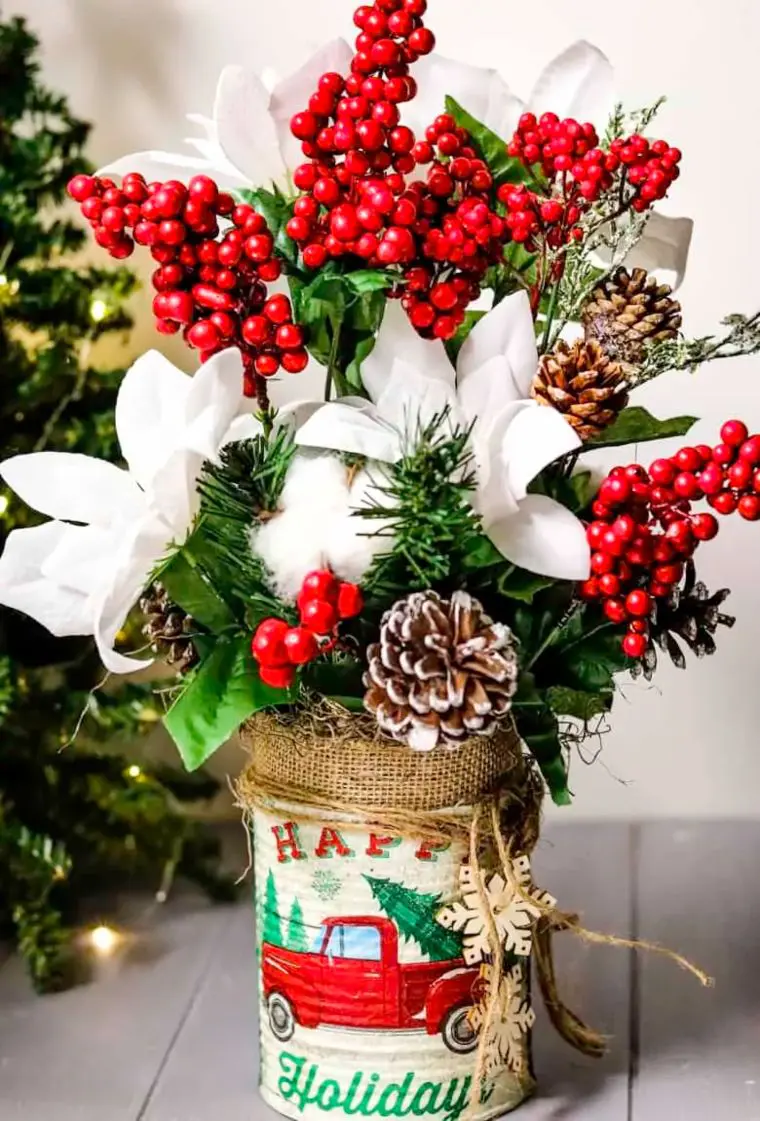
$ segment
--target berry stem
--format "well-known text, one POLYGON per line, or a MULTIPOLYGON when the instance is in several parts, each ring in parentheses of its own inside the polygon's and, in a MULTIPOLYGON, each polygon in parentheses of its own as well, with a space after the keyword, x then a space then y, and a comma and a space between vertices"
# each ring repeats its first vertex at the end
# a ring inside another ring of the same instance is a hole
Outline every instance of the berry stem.
POLYGON ((255 382, 256 398, 261 414, 261 419, 267 436, 271 430, 271 416, 269 422, 269 429, 267 432, 267 419, 270 415, 270 402, 268 392, 267 379, 259 374, 255 374, 255 382))

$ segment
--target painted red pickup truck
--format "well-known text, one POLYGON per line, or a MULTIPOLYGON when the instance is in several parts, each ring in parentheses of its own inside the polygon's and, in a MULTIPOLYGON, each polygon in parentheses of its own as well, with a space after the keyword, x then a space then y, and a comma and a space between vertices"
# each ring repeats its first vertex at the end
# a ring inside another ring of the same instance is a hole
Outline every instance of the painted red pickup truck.
POLYGON ((398 956, 398 931, 391 920, 381 917, 344 917, 327 919, 320 929, 310 953, 296 952, 266 943, 262 945, 262 973, 264 997, 272 1033, 283 1042, 291 1038, 296 1025, 313 1028, 323 1025, 371 1030, 425 1030, 429 1035, 441 1034, 448 1049, 462 1054, 473 1050, 478 1042, 467 1015, 473 1004, 473 987, 479 979, 479 970, 465 967, 462 959, 430 962, 401 963, 398 956))

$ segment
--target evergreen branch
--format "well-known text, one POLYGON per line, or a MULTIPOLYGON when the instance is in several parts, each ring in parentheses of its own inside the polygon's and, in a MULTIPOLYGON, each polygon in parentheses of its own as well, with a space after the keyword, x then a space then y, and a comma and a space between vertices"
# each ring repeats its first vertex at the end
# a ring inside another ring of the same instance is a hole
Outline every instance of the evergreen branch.
POLYGON ((388 467, 382 479, 374 480, 378 496, 370 506, 358 512, 359 516, 383 521, 377 536, 387 536, 395 540, 391 551, 377 556, 363 584, 368 593, 386 599, 413 590, 457 584, 470 548, 481 536, 480 518, 473 510, 470 497, 477 483, 470 446, 471 430, 451 427, 448 408, 424 424, 420 423, 415 439, 410 440, 410 448, 399 462, 388 467))
POLYGON ((615 139, 619 139, 627 134, 635 134, 644 132, 656 117, 667 100, 665 96, 661 96, 650 105, 641 109, 632 111, 626 111, 622 103, 617 103, 614 107, 607 124, 602 142, 604 148, 608 147, 615 139))
POLYGON ((651 344, 646 347, 645 358, 636 372, 629 380, 633 386, 638 386, 666 372, 685 370, 693 373, 703 364, 714 360, 731 358, 760 353, 760 310, 749 316, 734 313, 721 321, 728 329, 720 336, 705 336, 693 339, 678 338, 651 344))

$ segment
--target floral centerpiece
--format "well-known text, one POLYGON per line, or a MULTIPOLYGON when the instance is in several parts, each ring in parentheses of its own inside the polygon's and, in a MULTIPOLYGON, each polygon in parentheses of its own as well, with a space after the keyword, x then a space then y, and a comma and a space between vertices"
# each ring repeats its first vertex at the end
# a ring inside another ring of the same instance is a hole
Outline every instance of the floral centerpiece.
POLYGON ((614 104, 610 63, 595 47, 578 42, 547 66, 525 106, 495 73, 437 57, 422 0, 377 0, 356 10, 356 46, 335 41, 274 90, 238 67, 221 74, 213 118, 192 118, 204 129, 193 156, 142 151, 69 185, 100 246, 118 260, 143 246, 155 260, 153 308, 161 334, 181 333, 201 362, 191 379, 153 351, 137 361, 123 380, 115 417, 125 468, 74 455, 39 453, 0 464, 2 478, 49 521, 12 533, 0 563, 0 601, 32 615, 57 635, 94 634, 106 668, 124 674, 147 663, 117 649, 126 617, 141 602, 148 644, 179 671, 165 722, 188 768, 198 767, 240 726, 253 757, 239 794, 254 816, 262 1007, 262 1092, 279 1111, 492 1116, 519 1103, 532 1086, 528 958, 539 940, 538 976, 557 1027, 579 1048, 598 1054, 601 1042, 560 1006, 547 941, 558 919, 554 900, 533 885, 530 868, 544 783, 556 803, 570 802, 569 763, 575 748, 613 706, 617 673, 654 674, 660 650, 685 666, 685 650, 713 654, 726 591, 711 594, 696 578, 696 552, 716 535, 723 515, 760 520, 760 436, 729 419, 711 444, 691 444, 642 464, 624 461, 600 480, 589 465, 598 450, 687 435, 696 417, 656 418, 634 400, 645 381, 710 360, 760 351, 759 317, 730 316, 718 337, 687 339, 675 293, 686 263, 692 223, 656 211, 680 175, 681 151, 649 133, 659 105, 632 114, 614 104), (323 367, 324 399, 272 406, 271 378, 297 376, 311 361, 323 367), (414 1044, 398 1046, 397 1032, 414 1032, 414 1044))

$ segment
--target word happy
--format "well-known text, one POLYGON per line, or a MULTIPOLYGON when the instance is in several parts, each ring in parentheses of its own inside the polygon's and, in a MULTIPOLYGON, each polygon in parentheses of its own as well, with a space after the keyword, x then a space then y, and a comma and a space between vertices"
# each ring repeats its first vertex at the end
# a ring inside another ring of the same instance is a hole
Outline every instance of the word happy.
MULTIPOLYGON (((349 846, 339 829, 332 827, 323 827, 310 853, 302 841, 298 827, 293 821, 270 826, 275 840, 278 863, 308 859, 310 855, 321 860, 335 857, 351 859, 361 855, 378 859, 387 859, 391 850, 399 846, 402 841, 401 837, 369 833, 359 852, 349 846)), ((435 861, 439 853, 448 850, 450 842, 433 842, 421 841, 414 854, 415 859, 425 862, 435 861)))
MULTIPOLYGON (((470 1075, 440 1083, 420 1080, 410 1071, 400 1081, 380 1085, 380 1074, 357 1071, 348 1085, 343 1086, 335 1079, 320 1079, 319 1066, 291 1053, 282 1052, 278 1058, 282 1075, 278 1081, 278 1091, 285 1101, 295 1103, 301 1113, 310 1105, 324 1112, 339 1111, 350 1116, 405 1117, 440 1116, 440 1121, 458 1121, 468 1104, 472 1082, 470 1075)), ((491 1086, 481 1094, 481 1102, 487 1101, 493 1091, 491 1086)))

